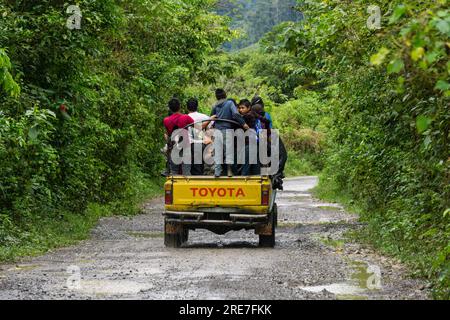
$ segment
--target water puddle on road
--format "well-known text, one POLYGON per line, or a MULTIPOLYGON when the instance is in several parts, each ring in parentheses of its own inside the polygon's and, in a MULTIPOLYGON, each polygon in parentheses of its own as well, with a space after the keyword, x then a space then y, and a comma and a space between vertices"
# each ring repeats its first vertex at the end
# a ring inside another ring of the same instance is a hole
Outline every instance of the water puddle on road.
POLYGON ((355 285, 348 283, 334 283, 336 284, 332 284, 319 286, 306 287, 302 288, 302 290, 314 293, 319 293, 325 290, 336 295, 337 297, 341 296, 345 296, 362 294, 364 291, 363 289, 355 285))
POLYGON ((324 209, 332 210, 341 209, 342 207, 341 205, 333 203, 313 203, 309 205, 312 207, 314 207, 324 209))
POLYGON ((373 274, 368 271, 369 267, 367 263, 359 261, 349 261, 350 265, 352 266, 353 272, 349 281, 344 282, 318 286, 305 287, 299 288, 302 290, 313 293, 319 293, 325 290, 330 293, 335 294, 338 300, 367 300, 368 298, 367 294, 369 290, 368 288, 368 284, 373 274))
POLYGON ((149 239, 154 238, 162 238, 164 237, 164 233, 160 232, 134 232, 131 231, 127 232, 128 235, 136 238, 145 238, 149 239))
POLYGON ((278 228, 282 229, 283 228, 299 228, 304 226, 303 222, 298 221, 281 221, 279 222, 278 223, 278 228))
POLYGON ((92 280, 93 281, 81 281, 80 288, 76 290, 85 294, 99 296, 124 295, 130 295, 137 294, 143 291, 151 290, 153 287, 153 285, 144 283, 139 283, 131 281, 119 281, 97 280, 96 281, 92 280))
POLYGON ((283 193, 277 194, 277 197, 280 199, 285 199, 289 201, 293 201, 297 200, 298 201, 311 200, 312 196, 312 195, 308 193, 303 193, 293 192, 291 193, 283 193))
POLYGON ((303 202, 286 202, 282 203, 278 203, 278 208, 291 207, 297 207, 295 208, 297 212, 308 212, 309 210, 307 208, 301 207, 307 205, 307 203, 303 202))
POLYGON ((341 211, 342 209, 339 207, 324 205, 319 206, 313 205, 312 206, 312 207, 318 209, 326 211, 337 212, 341 211))
POLYGON ((31 271, 41 266, 37 265, 17 265, 14 267, 9 269, 8 271, 31 271))

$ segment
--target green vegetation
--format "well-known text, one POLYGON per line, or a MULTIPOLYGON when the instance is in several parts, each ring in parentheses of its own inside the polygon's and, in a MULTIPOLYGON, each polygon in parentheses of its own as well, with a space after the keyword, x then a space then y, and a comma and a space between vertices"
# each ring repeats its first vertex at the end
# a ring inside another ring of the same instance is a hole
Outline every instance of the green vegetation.
POLYGON ((99 216, 116 213, 123 214, 135 213, 140 200, 161 192, 154 187, 163 165, 159 150, 163 145, 161 120, 168 113, 164 103, 174 94, 182 95, 186 84, 197 74, 207 56, 231 36, 225 18, 210 13, 212 1, 206 0, 186 1, 155 1, 150 5, 146 0, 106 1, 83 0, 76 2, 82 12, 81 29, 70 30, 66 25, 68 4, 58 0, 30 1, 0 0, 0 106, 0 261, 36 252, 84 238, 99 216))
POLYGON ((450 13, 447 1, 381 1, 380 6, 383 13, 380 30, 372 30, 367 27, 369 1, 346 3, 339 1, 305 1, 303 9, 308 19, 300 23, 287 24, 279 33, 270 35, 267 47, 268 52, 286 51, 297 57, 311 82, 301 87, 320 94, 321 105, 330 107, 324 113, 329 120, 325 120, 326 147, 325 166, 318 194, 330 199, 338 200, 360 209, 361 217, 367 224, 361 237, 385 252, 397 256, 412 265, 419 275, 433 279, 436 297, 450 299, 450 220, 449 139, 450 117, 449 107, 450 89, 449 79, 450 25, 450 13))
POLYGON ((268 32, 277 25, 285 21, 297 21, 303 18, 302 13, 295 9, 297 2, 296 0, 272 0, 268 1, 254 0, 217 0, 216 11, 221 15, 232 17, 231 27, 239 32, 241 36, 237 39, 225 44, 225 48, 233 50, 245 48, 252 45, 257 42, 268 32))
POLYGON ((25 256, 35 255, 43 253, 50 249, 73 244, 81 240, 88 238, 92 229, 97 223, 99 218, 114 215, 132 215, 142 211, 141 204, 150 197, 154 197, 160 195, 162 182, 157 179, 149 180, 143 178, 136 182, 137 184, 134 189, 120 200, 113 201, 107 204, 90 203, 82 213, 74 211, 70 211, 62 209, 49 215, 41 214, 37 214, 27 219, 27 223, 4 225, 10 229, 3 229, 10 232, 6 236, 4 241, 7 241, 7 245, 0 246, 0 261, 11 261, 18 257, 25 256))
POLYGON ((436 298, 450 299, 450 160, 449 156, 450 102, 450 61, 450 14, 447 1, 380 1, 380 29, 368 28, 370 0, 346 3, 337 0, 325 1, 299 1, 299 8, 308 18, 299 22, 286 22, 277 26, 256 45, 227 55, 228 65, 235 65, 237 70, 217 81, 239 98, 260 93, 268 102, 268 110, 274 114, 276 127, 280 129, 291 156, 287 171, 289 175, 314 173, 321 171, 322 180, 316 194, 324 198, 341 202, 361 214, 361 219, 368 224, 359 237, 386 253, 399 257, 413 267, 417 275, 432 279, 436 298))

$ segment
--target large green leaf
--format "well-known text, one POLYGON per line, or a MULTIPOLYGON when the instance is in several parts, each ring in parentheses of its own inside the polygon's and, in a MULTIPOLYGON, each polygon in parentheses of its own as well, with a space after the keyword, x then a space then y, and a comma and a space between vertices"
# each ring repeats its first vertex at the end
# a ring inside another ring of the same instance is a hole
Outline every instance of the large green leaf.
POLYGON ((396 59, 394 60, 393 60, 389 63, 387 68, 388 74, 399 73, 404 67, 404 63, 402 59, 396 59))
POLYGON ((438 90, 444 91, 449 90, 450 90, 450 85, 447 81, 443 80, 439 80, 436 84, 435 89, 438 90))
POLYGON ((401 4, 402 5, 398 5, 394 10, 394 11, 389 20, 389 23, 392 24, 396 22, 403 17, 403 15, 407 12, 407 8, 405 5, 401 4))
POLYGON ((428 130, 432 122, 432 119, 426 116, 422 115, 421 115, 417 117, 416 122, 417 131, 421 134, 428 130))
POLYGON ((390 50, 384 47, 383 47, 375 54, 371 56, 370 61, 371 64, 375 66, 381 65, 383 63, 387 56, 390 52, 390 50))
POLYGON ((450 33, 450 23, 447 21, 442 19, 438 19, 435 25, 436 25, 436 28, 443 34, 448 36, 450 33))
POLYGON ((29 129, 28 135, 31 140, 34 141, 36 140, 39 134, 39 131, 37 125, 34 126, 29 129))

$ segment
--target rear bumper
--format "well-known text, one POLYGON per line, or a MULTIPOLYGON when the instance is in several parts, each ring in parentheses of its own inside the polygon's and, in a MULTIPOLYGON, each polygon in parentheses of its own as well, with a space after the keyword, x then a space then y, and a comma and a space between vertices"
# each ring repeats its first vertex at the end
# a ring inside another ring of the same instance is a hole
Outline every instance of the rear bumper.
POLYGON ((166 211, 164 214, 166 222, 171 223, 180 223, 184 225, 201 226, 218 226, 241 227, 254 227, 267 224, 269 218, 269 214, 252 214, 236 212, 230 212, 229 210, 226 212, 190 212, 170 211, 166 211))
POLYGON ((192 206, 194 205, 165 205, 165 212, 191 213, 224 213, 237 214, 260 215, 266 215, 270 213, 272 206, 272 202, 270 206, 240 206, 232 207, 218 206, 212 207, 207 204, 192 206))

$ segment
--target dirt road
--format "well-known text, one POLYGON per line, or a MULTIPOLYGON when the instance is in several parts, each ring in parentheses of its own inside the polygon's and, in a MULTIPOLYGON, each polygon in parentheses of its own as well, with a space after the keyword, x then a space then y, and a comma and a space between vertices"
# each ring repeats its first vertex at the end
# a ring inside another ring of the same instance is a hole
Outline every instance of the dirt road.
POLYGON ((313 199, 309 191, 319 180, 315 177, 303 177, 285 181, 285 191, 278 194, 279 224, 277 231, 277 244, 275 249, 261 249, 257 247, 258 237, 251 232, 234 232, 221 237, 205 231, 191 232, 187 247, 180 249, 166 249, 163 244, 162 199, 155 200, 145 205, 145 213, 130 219, 117 217, 103 219, 93 231, 91 239, 72 247, 57 250, 40 257, 25 260, 18 264, 0 266, 0 299, 427 299, 429 295, 426 283, 408 278, 408 274, 403 266, 358 245, 342 241, 343 233, 362 226, 357 222, 357 216, 348 214, 337 205, 323 203, 313 199))

